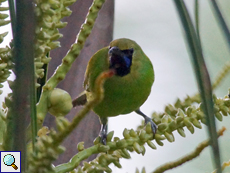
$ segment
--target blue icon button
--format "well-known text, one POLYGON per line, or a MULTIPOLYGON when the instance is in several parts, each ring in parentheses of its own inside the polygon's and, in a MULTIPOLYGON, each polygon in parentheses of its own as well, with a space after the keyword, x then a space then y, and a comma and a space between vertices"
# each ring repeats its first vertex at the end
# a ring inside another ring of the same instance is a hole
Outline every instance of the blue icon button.
POLYGON ((15 164, 15 159, 13 155, 9 154, 8 154, 4 156, 3 160, 4 164, 8 166, 12 166, 16 171, 18 168, 15 164))

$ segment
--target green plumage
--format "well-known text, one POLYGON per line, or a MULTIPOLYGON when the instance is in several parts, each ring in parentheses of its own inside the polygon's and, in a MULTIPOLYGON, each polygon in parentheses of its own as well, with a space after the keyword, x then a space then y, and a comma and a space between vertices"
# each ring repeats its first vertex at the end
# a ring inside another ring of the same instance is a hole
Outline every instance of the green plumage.
POLYGON ((90 60, 88 64, 87 69, 85 75, 84 87, 86 91, 87 100, 89 101, 93 96, 95 80, 103 71, 109 70, 109 56, 108 52, 110 47, 118 47, 120 50, 133 49, 132 62, 130 69, 130 73, 122 77, 115 75, 107 80, 104 85, 104 98, 99 104, 94 107, 93 111, 101 118, 116 116, 120 114, 126 114, 138 110, 141 105, 145 102, 149 95, 151 91, 151 87, 154 81, 154 73, 152 64, 148 57, 144 53, 141 48, 137 43, 133 41, 128 39, 123 38, 112 41, 108 47, 103 48, 94 54, 90 60))

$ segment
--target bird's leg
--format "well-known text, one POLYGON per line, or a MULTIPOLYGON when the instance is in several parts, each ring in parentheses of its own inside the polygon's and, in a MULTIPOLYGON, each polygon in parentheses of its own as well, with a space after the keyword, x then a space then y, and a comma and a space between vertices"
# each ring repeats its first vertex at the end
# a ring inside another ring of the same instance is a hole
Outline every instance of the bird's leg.
POLYGON ((101 139, 101 143, 105 145, 106 145, 107 135, 107 120, 108 122, 107 118, 100 118, 101 124, 101 129, 99 135, 101 139))
POLYGON ((144 117, 145 121, 145 125, 146 124, 149 122, 150 122, 153 133, 154 134, 155 134, 157 130, 157 126, 152 120, 152 119, 147 116, 142 112, 141 113, 140 109, 136 110, 135 112, 143 117, 144 117))

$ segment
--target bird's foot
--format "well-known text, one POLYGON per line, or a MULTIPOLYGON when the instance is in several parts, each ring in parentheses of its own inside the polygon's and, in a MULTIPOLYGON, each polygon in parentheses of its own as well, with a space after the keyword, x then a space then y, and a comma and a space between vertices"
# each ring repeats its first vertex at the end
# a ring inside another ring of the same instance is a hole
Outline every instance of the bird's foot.
POLYGON ((154 135, 155 135, 157 130, 157 126, 152 120, 152 119, 147 116, 143 118, 145 119, 145 124, 146 126, 149 122, 151 124, 151 128, 154 135))
POLYGON ((157 126, 152 120, 152 119, 147 116, 142 112, 141 113, 140 109, 139 109, 135 111, 136 113, 142 116, 145 120, 145 125, 148 125, 146 124, 150 122, 152 131, 155 136, 157 130, 157 126))
POLYGON ((106 145, 107 135, 108 134, 104 131, 100 131, 99 135, 101 139, 101 143, 104 145, 106 145))

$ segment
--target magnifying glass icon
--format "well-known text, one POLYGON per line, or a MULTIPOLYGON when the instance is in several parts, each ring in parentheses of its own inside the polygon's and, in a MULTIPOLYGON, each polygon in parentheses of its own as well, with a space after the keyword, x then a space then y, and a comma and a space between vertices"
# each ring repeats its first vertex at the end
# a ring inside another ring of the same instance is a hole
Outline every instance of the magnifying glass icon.
POLYGON ((16 171, 18 168, 15 164, 15 159, 13 155, 9 154, 8 154, 4 156, 3 160, 4 164, 8 166, 12 166, 16 171))

